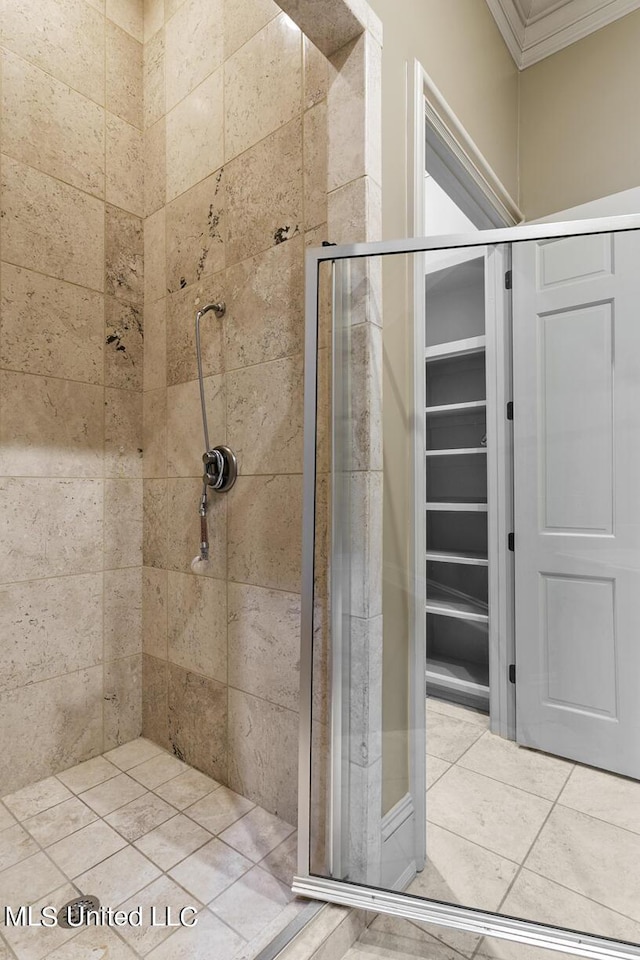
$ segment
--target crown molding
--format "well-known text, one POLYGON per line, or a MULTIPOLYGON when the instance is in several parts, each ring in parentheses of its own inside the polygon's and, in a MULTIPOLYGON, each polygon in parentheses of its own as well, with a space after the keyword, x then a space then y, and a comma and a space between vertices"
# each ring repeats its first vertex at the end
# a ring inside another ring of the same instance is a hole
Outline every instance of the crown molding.
POLYGON ((640 0, 568 0, 545 13, 539 14, 528 20, 523 20, 522 9, 517 0, 485 0, 493 16, 518 69, 522 70, 532 65, 622 17, 640 8, 640 0))

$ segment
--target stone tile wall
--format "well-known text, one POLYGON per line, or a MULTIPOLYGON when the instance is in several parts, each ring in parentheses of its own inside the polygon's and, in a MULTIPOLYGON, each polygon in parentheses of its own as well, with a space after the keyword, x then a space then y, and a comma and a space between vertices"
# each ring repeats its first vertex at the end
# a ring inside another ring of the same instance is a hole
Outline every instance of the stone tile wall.
POLYGON ((1 276, 0 359, 0 729, 0 793, 14 790, 139 735, 141 721, 142 465, 142 0, 74 0, 72 0, 41 0, 37 3, 3 3, 0 19, 2 169, 0 239, 1 276))

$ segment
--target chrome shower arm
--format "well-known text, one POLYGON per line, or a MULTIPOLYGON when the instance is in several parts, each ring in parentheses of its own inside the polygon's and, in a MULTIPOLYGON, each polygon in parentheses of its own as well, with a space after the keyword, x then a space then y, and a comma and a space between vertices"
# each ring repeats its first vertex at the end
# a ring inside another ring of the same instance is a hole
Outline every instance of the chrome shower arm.
POLYGON ((197 363, 202 414, 205 449, 207 453, 210 449, 204 385, 200 331, 200 321, 203 315, 212 310, 218 319, 222 318, 226 310, 224 302, 208 303, 196 312, 195 319, 195 332, 197 363))

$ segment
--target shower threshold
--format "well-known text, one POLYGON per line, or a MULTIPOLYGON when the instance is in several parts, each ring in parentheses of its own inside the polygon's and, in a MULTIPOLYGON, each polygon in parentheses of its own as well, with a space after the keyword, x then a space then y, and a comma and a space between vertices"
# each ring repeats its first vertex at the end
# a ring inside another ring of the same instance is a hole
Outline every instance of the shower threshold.
POLYGON ((0 957, 4 958, 3 939, 19 960, 36 957, 40 960, 95 960, 106 956, 121 960, 149 957, 154 960, 260 960, 275 955, 311 914, 309 902, 293 896, 290 888, 295 866, 297 836, 293 826, 194 769, 142 737, 0 799, 0 904, 7 906, 0 920, 0 957), (95 897, 101 906, 89 922, 73 928, 56 923, 56 912, 73 899, 95 897))

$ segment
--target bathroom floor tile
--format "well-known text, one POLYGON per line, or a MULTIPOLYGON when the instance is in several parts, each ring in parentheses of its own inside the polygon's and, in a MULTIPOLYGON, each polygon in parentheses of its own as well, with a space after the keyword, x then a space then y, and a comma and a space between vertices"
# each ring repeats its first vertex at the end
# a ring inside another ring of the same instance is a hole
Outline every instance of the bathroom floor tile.
POLYGON ((213 834, 219 834, 233 823, 252 809, 255 804, 225 787, 222 787, 186 809, 185 813, 213 834))
POLYGON ((551 809, 551 803, 542 798, 453 765, 429 791, 428 820, 503 857, 520 863, 526 855, 551 809))
POLYGON ((131 846, 127 846, 77 878, 75 882, 83 894, 97 896, 102 904, 117 907, 158 877, 161 871, 138 851, 131 846))
MULTIPOLYGON (((203 905, 167 876, 163 875, 121 905, 121 909, 128 911, 140 908, 142 920, 141 927, 127 926, 121 928, 120 932, 125 941, 140 954, 144 956, 175 932, 175 928, 169 925, 172 922, 177 923, 180 912, 184 907, 193 907, 195 914, 203 905), (151 922, 151 907, 155 909, 155 926, 151 922)), ((194 914, 188 913, 189 921, 194 914)))
POLYGON ((559 803, 565 806, 634 832, 640 834, 640 782, 620 776, 586 767, 576 765, 559 799, 559 803))
POLYGON ((179 814, 141 837, 135 842, 135 846, 162 869, 166 871, 177 864, 206 843, 213 839, 210 833, 194 821, 183 815, 179 814))
POLYGON ((20 905, 32 904, 66 883, 67 881, 64 875, 51 861, 44 853, 40 852, 8 868, 0 873, 0 903, 15 908, 20 905))
POLYGON ((555 800, 564 786, 573 768, 573 763, 533 750, 521 747, 516 743, 486 731, 482 737, 473 744, 459 760, 459 766, 469 769, 549 800, 555 800))
POLYGON ((0 830, 3 830, 12 825, 16 822, 15 819, 4 805, 0 802, 0 830))
POLYGON ((59 841, 48 848, 47 853, 58 867, 71 879, 76 877, 107 858, 126 845, 126 841, 103 820, 97 820, 73 834, 59 841))
POLYGON ((175 815, 175 809, 159 797, 149 792, 110 814, 104 819, 129 841, 133 842, 175 815))
POLYGON ((0 871, 4 870, 16 863, 38 852, 39 847, 36 841, 17 823, 0 832, 0 871))
POLYGON ((24 826, 38 842, 41 846, 46 847, 72 834, 96 820, 98 815, 77 797, 73 797, 25 821, 24 826))
POLYGON ((161 747, 144 738, 138 738, 107 752, 104 757, 125 772, 132 767, 140 764, 159 754, 165 753, 161 747))
POLYGON ((144 785, 149 789, 153 789, 182 773, 188 769, 186 764, 169 754, 162 753, 136 766, 129 769, 129 775, 144 785))
POLYGON ((297 831, 294 831, 290 836, 263 859, 260 863, 261 867, 290 887, 292 884, 297 865, 297 831))
POLYGON ((277 917, 293 898, 291 891, 282 883, 258 867, 254 867, 214 900, 210 905, 211 910, 233 929, 247 939, 251 939, 259 934, 261 930, 277 917))
POLYGON ((426 774, 427 790, 448 770, 451 765, 450 763, 433 756, 427 756, 426 761, 426 774))
MULTIPOLYGON (((24 926, 3 926, 3 934, 13 950, 18 960, 39 960, 49 956, 50 952, 72 941, 78 933, 77 929, 66 929, 60 926, 50 927, 24 926)), ((53 906, 58 910, 77 895, 77 890, 71 883, 65 884, 33 904, 33 916, 38 918, 40 910, 46 906, 53 906)))
POLYGON ((198 922, 194 927, 181 929, 174 933, 147 956, 152 960, 210 960, 215 957, 215 960, 233 960, 245 942, 240 936, 229 928, 209 911, 205 909, 197 916, 198 922))
POLYGON ((170 876, 190 893, 206 904, 210 902, 252 867, 252 862, 217 839, 214 839, 169 871, 170 876))
POLYGON ((50 777, 2 798, 4 803, 9 810, 19 820, 24 820, 37 814, 71 797, 71 792, 55 777, 50 777))
POLYGON ((483 729, 478 723, 472 723, 443 714, 434 712, 430 712, 427 717, 426 736, 426 747, 428 756, 433 756, 445 761, 456 762, 483 734, 483 729))
POLYGON ((489 719, 487 714, 473 708, 428 696, 426 703, 427 714, 435 713, 478 725, 484 730, 489 730, 489 719))
POLYGON ((79 794, 119 774, 121 770, 101 756, 89 760, 69 769, 58 775, 58 779, 75 794, 79 794))
POLYGON ((101 816, 105 816, 142 795, 146 792, 146 788, 126 774, 123 773, 83 793, 80 798, 101 816))
POLYGON ((189 769, 154 789, 157 794, 178 809, 182 810, 220 787, 219 783, 196 770, 189 769))
POLYGON ((73 939, 46 956, 46 960, 108 960, 138 960, 138 955, 114 932, 110 929, 105 927, 91 927, 75 935, 73 939))
POLYGON ((261 860, 292 833, 295 828, 289 824, 259 807, 256 807, 221 834, 221 839, 250 859, 256 862, 261 860))

